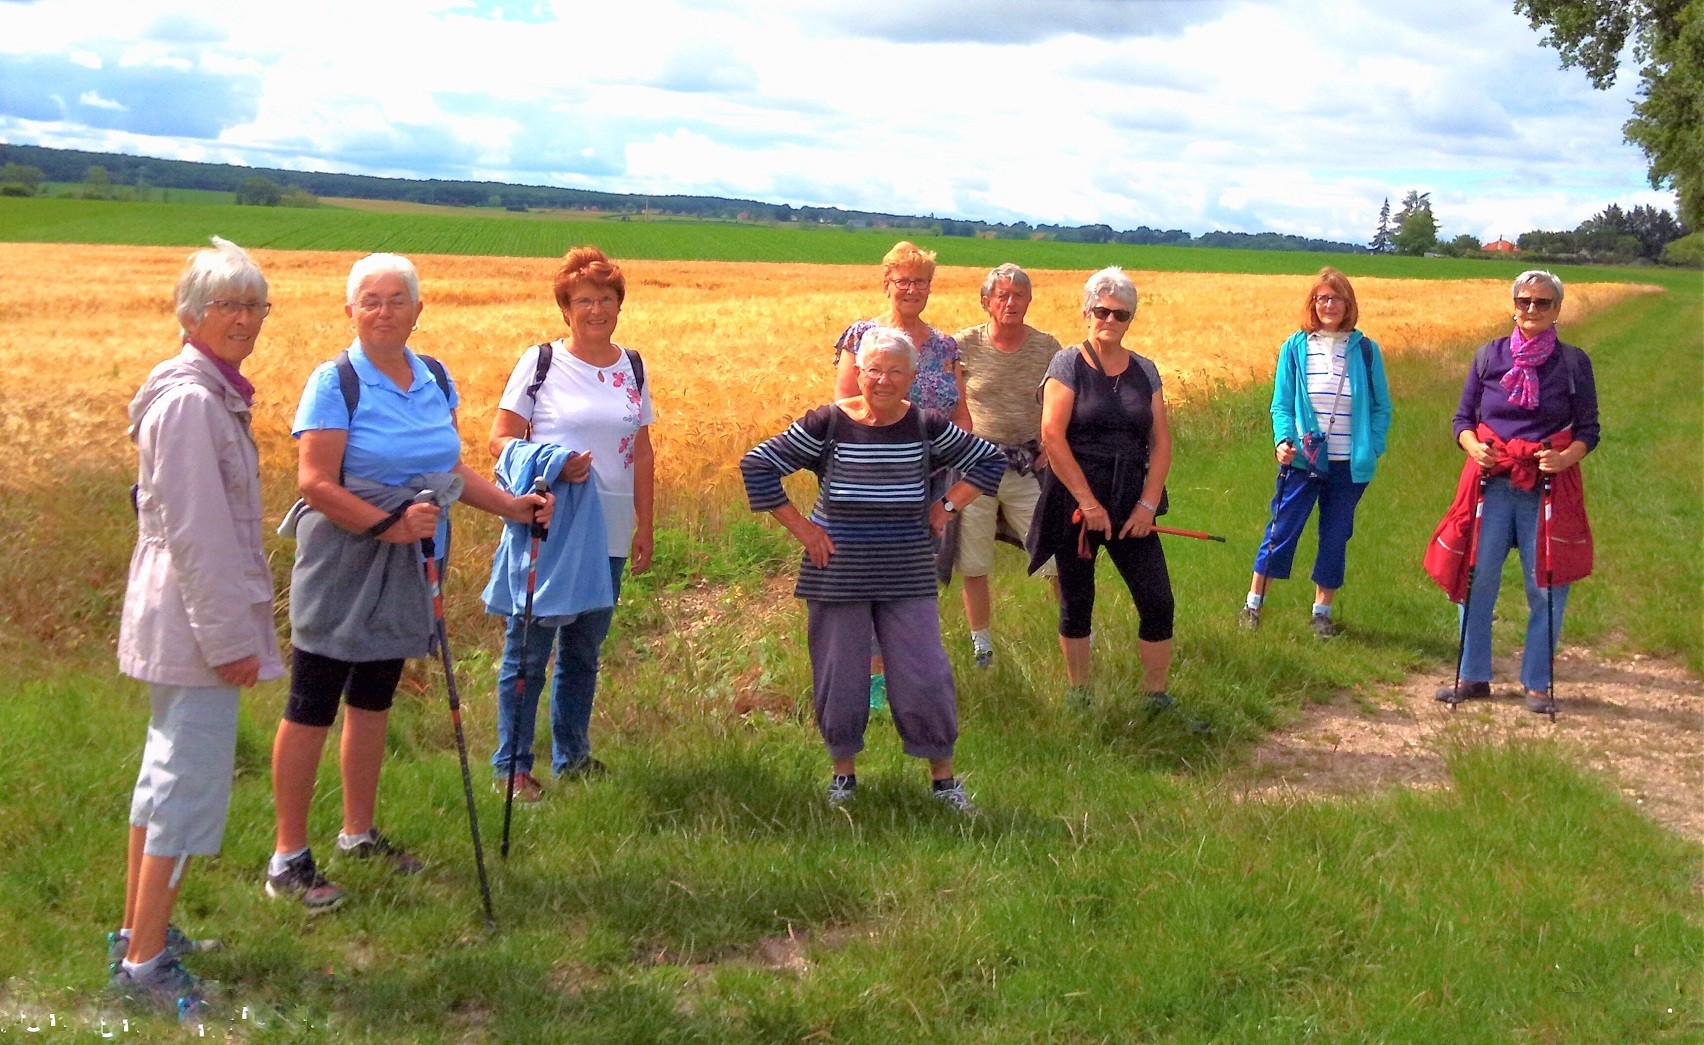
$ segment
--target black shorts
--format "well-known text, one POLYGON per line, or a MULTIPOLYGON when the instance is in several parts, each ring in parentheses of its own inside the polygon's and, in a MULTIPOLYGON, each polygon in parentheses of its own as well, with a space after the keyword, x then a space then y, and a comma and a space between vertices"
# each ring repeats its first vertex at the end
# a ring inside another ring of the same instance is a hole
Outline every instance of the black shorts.
POLYGON ((336 719, 340 698, 352 707, 371 712, 382 712, 390 709, 403 669, 404 659, 361 662, 349 662, 292 647, 291 684, 283 719, 293 723, 320 728, 330 727, 336 719))

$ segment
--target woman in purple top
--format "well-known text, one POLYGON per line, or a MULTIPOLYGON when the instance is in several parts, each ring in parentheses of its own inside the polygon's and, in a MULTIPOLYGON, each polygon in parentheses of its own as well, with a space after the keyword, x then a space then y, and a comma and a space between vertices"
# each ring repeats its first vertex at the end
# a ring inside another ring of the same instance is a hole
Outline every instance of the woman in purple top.
MULTIPOLYGON (((1511 334, 1488 343, 1477 350, 1453 421, 1457 443, 1484 474, 1473 583, 1466 607, 1459 685, 1440 689, 1436 698, 1449 704, 1490 697, 1492 616, 1504 561, 1511 548, 1519 548, 1529 610, 1520 676, 1529 710, 1552 715, 1555 709, 1550 676, 1551 643, 1560 630, 1569 586, 1540 586, 1537 569, 1544 484, 1578 466, 1599 440, 1598 406, 1591 360, 1582 349, 1559 341, 1555 328, 1563 298, 1562 280, 1547 271, 1533 270, 1522 273, 1511 286, 1515 325, 1511 334), (1554 436, 1569 432, 1564 444, 1554 436)), ((1558 490, 1557 511, 1569 510, 1558 490)))

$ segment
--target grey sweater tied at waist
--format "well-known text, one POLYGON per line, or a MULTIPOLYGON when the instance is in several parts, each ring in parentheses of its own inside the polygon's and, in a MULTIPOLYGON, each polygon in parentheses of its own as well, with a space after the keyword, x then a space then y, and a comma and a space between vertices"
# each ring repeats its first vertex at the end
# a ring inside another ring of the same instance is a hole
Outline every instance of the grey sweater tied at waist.
MULTIPOLYGON (((344 529, 300 500, 289 510, 278 532, 297 541, 291 586, 290 613, 292 645, 308 652, 353 663, 427 656, 433 652, 434 630, 431 602, 418 543, 395 544, 344 529)), ((399 487, 348 477, 344 488, 385 513, 415 499, 420 492, 431 489, 440 508, 446 510, 460 495, 463 479, 452 473, 431 473, 415 477, 399 487)), ((440 560, 448 558, 447 522, 446 537, 435 550, 440 560)))

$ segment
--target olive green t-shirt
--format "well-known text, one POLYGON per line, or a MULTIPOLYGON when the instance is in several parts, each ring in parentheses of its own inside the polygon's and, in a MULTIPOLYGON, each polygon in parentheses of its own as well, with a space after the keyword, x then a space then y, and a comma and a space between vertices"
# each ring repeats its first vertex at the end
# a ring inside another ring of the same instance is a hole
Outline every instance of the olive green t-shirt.
POLYGON ((1062 347, 1053 336, 1026 325, 1024 342, 1013 352, 1003 352, 992 345, 992 324, 986 323, 960 332, 955 338, 959 345, 964 390, 976 435, 999 444, 1021 444, 1040 438, 1041 406, 1036 392, 1053 357, 1062 347))

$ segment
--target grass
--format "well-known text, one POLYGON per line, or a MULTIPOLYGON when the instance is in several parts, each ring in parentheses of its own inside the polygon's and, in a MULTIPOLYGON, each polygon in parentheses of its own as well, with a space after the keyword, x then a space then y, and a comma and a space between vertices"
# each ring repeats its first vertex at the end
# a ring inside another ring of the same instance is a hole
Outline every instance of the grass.
MULTIPOLYGON (((421 879, 393 882, 371 867, 331 867, 354 896, 343 912, 316 920, 261 897, 258 871, 271 843, 267 756, 284 693, 273 683, 246 697, 226 853, 192 868, 177 920, 231 944, 195 967, 228 986, 219 1026, 248 1005, 250 1035, 283 1039, 669 1041, 1072 1040, 1662 1041, 1704 1037, 1697 972, 1704 957, 1697 847, 1663 831, 1551 743, 1460 747, 1449 761, 1453 790, 1296 805, 1242 802, 1228 766, 1304 701, 1442 666, 1454 652, 1452 614, 1417 562, 1460 466, 1447 426, 1472 346, 1462 345, 1451 367, 1420 357, 1393 364, 1393 446, 1362 506, 1341 612, 1351 637, 1323 648, 1306 633, 1307 581, 1275 585, 1262 632, 1241 635, 1232 620, 1262 521, 1270 476, 1265 388, 1234 391, 1179 412, 1172 523, 1229 534, 1230 545, 1168 544, 1180 612, 1174 694, 1215 729, 1205 738, 1132 710, 1134 618, 1109 570, 1099 616, 1100 704, 1084 716, 1059 706, 1063 681, 1043 586, 1020 579, 1008 549, 996 580, 1000 655, 990 672, 972 670, 956 594, 942 600, 964 722, 959 764, 987 814, 968 824, 933 807, 888 728, 875 723, 849 816, 822 808, 826 763, 810 723, 801 613, 749 575, 783 568, 794 554, 767 521, 708 532, 678 520, 618 617, 594 730, 611 779, 554 788, 547 804, 519 815, 514 856, 495 861, 500 799, 476 776, 502 931, 483 936, 440 681, 415 665, 393 721, 380 819, 431 862, 421 879)), ((0 911, 0 1029, 46 1011, 90 1026, 101 1017, 99 941, 122 901, 122 822, 147 714, 141 687, 114 677, 107 655, 130 539, 121 475, 67 475, 67 487, 101 492, 80 500, 0 488, 0 518, 14 550, 0 560, 0 664, 13 684, 0 707, 0 911)), ((1697 616, 1677 611, 1698 589, 1704 510, 1692 457, 1700 427, 1700 298, 1696 288, 1626 302, 1565 334, 1592 351, 1603 396, 1604 445, 1586 464, 1600 565, 1570 601, 1567 641, 1677 655, 1700 670, 1697 616)), ((477 768, 489 752, 495 627, 462 605, 452 626, 477 768)), ((323 850, 337 826, 337 778, 325 765, 311 831, 323 850)))

